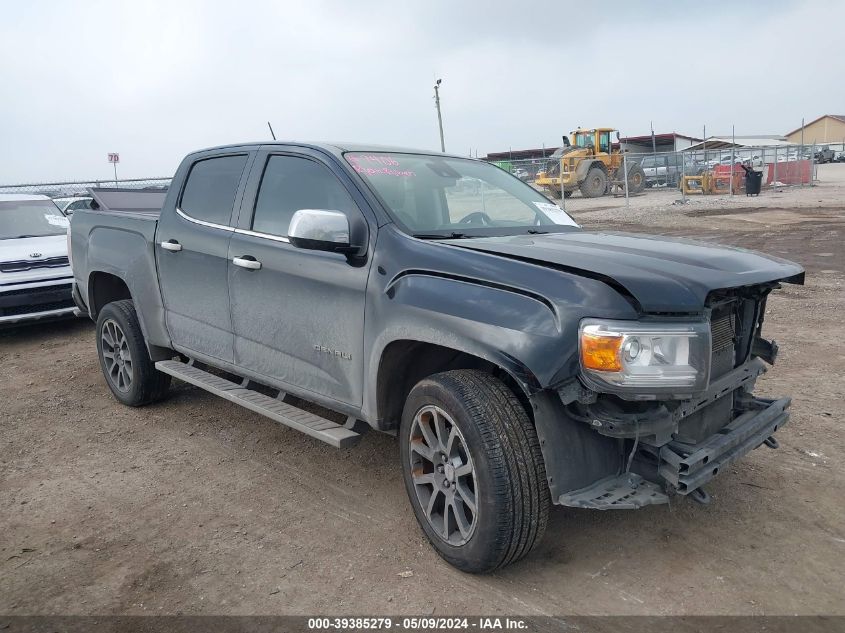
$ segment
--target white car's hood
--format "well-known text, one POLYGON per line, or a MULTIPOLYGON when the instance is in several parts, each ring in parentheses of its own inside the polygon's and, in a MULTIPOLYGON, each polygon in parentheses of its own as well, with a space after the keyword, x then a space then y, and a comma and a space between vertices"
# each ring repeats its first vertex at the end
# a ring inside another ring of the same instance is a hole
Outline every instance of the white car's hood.
MULTIPOLYGON (((32 262, 37 265, 40 260, 62 257, 67 257, 67 239, 65 235, 0 240, 0 264, 11 262, 32 262)), ((69 264, 58 267, 35 267, 28 270, 9 272, 0 272, 0 285, 15 284, 41 280, 53 279, 72 276, 69 264)))

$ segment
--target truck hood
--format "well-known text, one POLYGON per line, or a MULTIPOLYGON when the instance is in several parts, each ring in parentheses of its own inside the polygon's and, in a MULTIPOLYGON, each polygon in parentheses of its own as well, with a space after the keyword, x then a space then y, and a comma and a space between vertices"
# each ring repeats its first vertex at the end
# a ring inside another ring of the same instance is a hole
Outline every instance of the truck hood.
POLYGON ((792 262, 739 248, 720 246, 684 239, 609 232, 574 231, 565 233, 445 240, 451 245, 561 269, 571 273, 599 279, 631 296, 644 312, 685 312, 702 310, 711 291, 778 281, 803 284, 804 272, 802 267, 792 262))
MULTIPOLYGON (((41 260, 67 256, 67 239, 65 235, 13 239, 0 239, 0 263, 15 262, 37 262, 41 260)), ((42 268, 33 268, 25 271, 7 272, 0 271, 0 285, 24 283, 26 282, 71 276, 70 266, 65 265, 56 267, 42 268)))

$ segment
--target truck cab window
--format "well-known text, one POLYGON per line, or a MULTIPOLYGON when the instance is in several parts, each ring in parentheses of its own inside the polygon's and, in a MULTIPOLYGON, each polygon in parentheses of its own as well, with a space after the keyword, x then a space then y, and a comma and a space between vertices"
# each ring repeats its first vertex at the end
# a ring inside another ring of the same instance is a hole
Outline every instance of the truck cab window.
POLYGON ((575 143, 576 147, 582 148, 591 147, 593 146, 593 138, 591 133, 577 133, 575 136, 575 143))
POLYGON ((342 184, 327 167, 313 160, 298 157, 277 155, 269 157, 261 182, 255 206, 252 227, 253 231, 279 236, 287 236, 289 225, 293 214, 299 209, 324 209, 341 211, 349 215, 355 207, 353 200, 342 184))
POLYGON ((229 225, 238 185, 247 161, 247 154, 232 156, 224 156, 201 160, 193 165, 187 179, 181 198, 179 208, 186 214, 195 219, 221 225, 229 225))

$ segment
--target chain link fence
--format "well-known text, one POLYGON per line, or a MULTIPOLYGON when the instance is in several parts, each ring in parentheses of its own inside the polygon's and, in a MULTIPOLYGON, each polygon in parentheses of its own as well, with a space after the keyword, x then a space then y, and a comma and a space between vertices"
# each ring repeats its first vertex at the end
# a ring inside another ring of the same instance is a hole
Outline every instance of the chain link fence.
POLYGON ((158 177, 156 178, 144 178, 138 179, 77 181, 0 185, 0 193, 11 194, 37 194, 46 195, 52 198, 83 197, 89 196, 88 188, 119 188, 165 190, 170 186, 171 177, 158 177))
MULTIPOLYGON (((685 199, 689 196, 712 196, 745 194, 746 168, 760 173, 762 193, 774 188, 812 185, 817 179, 817 163, 845 162, 845 140, 841 143, 802 146, 789 144, 752 147, 696 147, 676 152, 624 153, 602 159, 603 168, 592 159, 560 157, 559 153, 527 159, 493 161, 496 165, 554 198, 560 199, 560 173, 563 165, 565 199, 593 198, 620 199, 626 205, 631 197, 646 197, 645 201, 638 200, 638 205, 665 205, 667 197, 685 199)), ((87 197, 89 187, 167 190, 171 177, 137 178, 139 179, 72 181, 0 185, 0 193, 41 194, 54 198, 87 197)))
POLYGON ((578 199, 603 198, 602 206, 628 205, 631 198, 637 198, 636 206, 658 206, 695 196, 726 196, 758 193, 754 181, 758 181, 762 196, 767 190, 811 186, 817 181, 817 163, 839 160, 839 144, 830 145, 833 155, 822 146, 781 144, 752 147, 718 147, 696 146, 680 151, 640 153, 627 152, 583 158, 580 151, 530 159, 492 161, 498 166, 555 199, 561 198, 561 168, 563 173, 564 207, 572 199, 575 206, 578 199))

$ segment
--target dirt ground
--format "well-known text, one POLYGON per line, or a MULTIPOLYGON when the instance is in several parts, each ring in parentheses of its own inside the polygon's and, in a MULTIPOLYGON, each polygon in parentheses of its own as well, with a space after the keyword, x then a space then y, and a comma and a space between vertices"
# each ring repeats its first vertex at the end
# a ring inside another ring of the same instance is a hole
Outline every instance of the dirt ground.
POLYGON ((568 203, 568 209, 587 227, 682 235, 759 249, 803 263, 809 273, 805 287, 786 286, 771 299, 764 330, 782 345, 778 363, 758 385, 760 394, 794 396, 791 423, 779 432, 780 450, 759 448, 709 485, 714 502, 705 508, 689 500, 635 511, 601 512, 555 507, 543 544, 521 563, 486 578, 466 575, 444 564, 427 544, 410 511, 398 469, 398 447, 394 438, 370 432, 354 449, 339 451, 180 382, 166 402, 138 410, 119 406, 105 386, 96 359, 92 324, 82 319, 0 332, 0 613, 13 614, 506 614, 844 614, 842 584, 845 559, 845 444, 841 425, 845 392, 845 248, 844 184, 831 179, 812 189, 765 193, 759 200, 706 204, 642 206, 636 215, 568 203))

